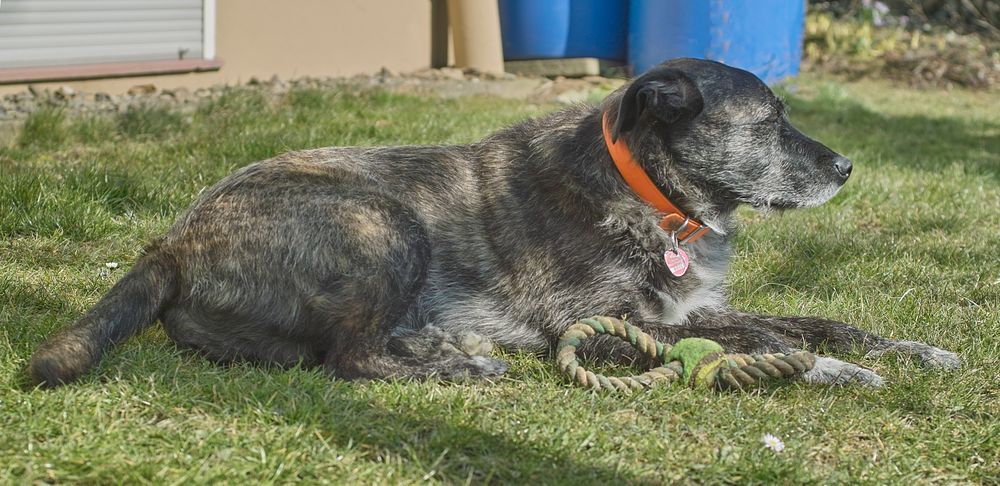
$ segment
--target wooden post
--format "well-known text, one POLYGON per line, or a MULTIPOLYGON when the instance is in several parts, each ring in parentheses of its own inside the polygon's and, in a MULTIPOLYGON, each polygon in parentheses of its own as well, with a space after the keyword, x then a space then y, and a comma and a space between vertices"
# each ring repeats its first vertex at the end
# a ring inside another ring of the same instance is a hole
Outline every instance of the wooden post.
POLYGON ((498 4, 496 0, 448 0, 448 16, 451 27, 455 51, 456 66, 472 68, 482 72, 504 73, 498 4))

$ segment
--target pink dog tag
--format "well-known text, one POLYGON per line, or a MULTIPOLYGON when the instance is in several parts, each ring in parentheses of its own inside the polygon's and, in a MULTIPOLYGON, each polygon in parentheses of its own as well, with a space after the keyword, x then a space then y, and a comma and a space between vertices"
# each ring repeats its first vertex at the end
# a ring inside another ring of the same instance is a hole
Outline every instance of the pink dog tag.
POLYGON ((679 277, 683 276, 686 272, 689 266, 689 258, 682 248, 678 248, 675 250, 669 249, 664 252, 664 259, 667 266, 672 275, 679 277))

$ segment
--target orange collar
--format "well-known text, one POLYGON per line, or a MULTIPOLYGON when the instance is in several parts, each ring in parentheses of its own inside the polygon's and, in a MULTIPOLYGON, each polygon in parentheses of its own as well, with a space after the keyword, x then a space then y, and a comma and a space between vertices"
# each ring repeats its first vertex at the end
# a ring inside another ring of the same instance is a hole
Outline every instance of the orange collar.
POLYGON ((667 198, 656 186, 643 169, 636 161, 624 140, 620 137, 616 142, 612 142, 607 113, 603 114, 602 122, 604 139, 609 152, 619 172, 627 183, 640 198, 664 215, 659 224, 661 228, 671 234, 681 243, 692 243, 709 232, 710 228, 698 221, 690 218, 667 198))

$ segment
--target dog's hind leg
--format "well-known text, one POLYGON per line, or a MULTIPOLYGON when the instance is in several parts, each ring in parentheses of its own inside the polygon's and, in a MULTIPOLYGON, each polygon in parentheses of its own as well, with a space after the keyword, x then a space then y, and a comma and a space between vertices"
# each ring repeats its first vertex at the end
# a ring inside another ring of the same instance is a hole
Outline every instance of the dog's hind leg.
POLYGON ((234 318, 221 322, 217 319, 212 319, 188 309, 175 308, 168 311, 163 318, 164 329, 168 336, 179 346, 195 350, 208 359, 223 364, 239 362, 248 362, 287 368, 299 365, 306 367, 316 366, 320 363, 321 350, 307 342, 280 337, 262 332, 245 333, 233 332, 233 328, 239 326, 246 328, 265 329, 269 326, 247 326, 245 322, 253 322, 244 316, 242 323, 234 318))
POLYGON ((507 365, 502 361, 483 356, 472 356, 460 354, 430 357, 421 356, 417 357, 368 353, 370 354, 342 356, 337 362, 330 364, 327 368, 334 376, 347 379, 428 379, 451 380, 475 377, 493 377, 501 375, 507 370, 507 365))
POLYGON ((783 317, 765 316, 735 312, 713 314, 698 317, 699 320, 707 320, 725 325, 741 325, 764 329, 781 335, 795 345, 811 350, 824 350, 839 353, 861 352, 869 356, 878 356, 890 352, 917 357, 924 366, 949 369, 960 368, 960 360, 956 354, 922 343, 911 341, 898 341, 884 338, 842 322, 823 318, 809 317, 783 317))
MULTIPOLYGON (((430 245, 423 225, 406 206, 391 198, 374 194, 364 201, 366 207, 350 212, 353 220, 344 223, 358 228, 343 233, 349 248, 342 253, 353 251, 362 260, 353 263, 348 276, 340 275, 326 280, 326 294, 313 299, 312 310, 315 319, 330 322, 330 329, 335 331, 323 366, 335 376, 348 379, 416 378, 450 379, 471 376, 493 376, 501 374, 507 369, 504 363, 485 356, 474 356, 460 349, 463 336, 448 337, 434 328, 420 328, 422 319, 414 310, 424 286, 431 256, 430 245), (416 326, 417 331, 407 331, 416 326)), ((470 346, 468 351, 484 351, 470 346)))
POLYGON ((435 326, 430 325, 417 330, 398 332, 387 342, 387 353, 369 354, 365 356, 348 356, 330 370, 338 376, 353 378, 433 378, 445 380, 475 376, 489 377, 503 374, 508 367, 504 362, 488 357, 494 347, 490 341, 474 333, 451 334, 435 326))
POLYGON ((425 282, 431 256, 430 242, 424 225, 408 206, 390 195, 355 188, 323 187, 296 190, 284 206, 259 208, 242 198, 240 218, 229 218, 207 211, 197 220, 237 220, 252 231, 223 232, 213 226, 188 230, 233 236, 203 239, 196 244, 184 241, 175 244, 197 248, 187 260, 190 284, 178 305, 167 314, 163 322, 168 333, 178 344, 194 348, 217 361, 246 361, 283 365, 321 366, 335 376, 348 379, 455 377, 461 375, 496 375, 506 369, 503 364, 489 358, 461 353, 412 353, 408 357, 391 351, 389 341, 403 329, 419 328, 422 323, 415 309, 425 282))
POLYGON ((450 333, 434 325, 429 325, 417 330, 400 332, 393 336, 388 343, 389 349, 394 354, 402 356, 443 356, 450 355, 489 356, 493 350, 493 343, 488 339, 478 334, 470 332, 450 333))

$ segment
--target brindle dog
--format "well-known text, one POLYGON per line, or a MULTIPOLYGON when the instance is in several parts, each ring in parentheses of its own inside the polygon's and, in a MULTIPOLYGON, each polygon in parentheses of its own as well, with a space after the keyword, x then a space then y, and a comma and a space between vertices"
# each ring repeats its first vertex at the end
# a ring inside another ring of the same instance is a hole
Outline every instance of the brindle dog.
MULTIPOLYGON (((732 213, 742 202, 761 209, 815 206, 831 198, 847 180, 852 162, 792 128, 777 97, 753 74, 714 62, 680 58, 665 63, 635 79, 596 106, 578 106, 512 126, 471 145, 317 149, 290 153, 244 167, 204 192, 183 216, 85 316, 43 344, 30 361, 30 372, 37 383, 52 386, 73 381, 94 365, 109 347, 159 320, 172 340, 221 362, 244 360, 288 366, 318 366, 341 378, 490 376, 505 372, 505 364, 487 356, 494 343, 507 349, 550 352, 562 332, 578 318, 594 315, 629 316, 630 321, 665 342, 691 336, 708 337, 737 352, 788 352, 799 348, 876 353, 895 351, 916 355, 927 366, 958 367, 955 354, 921 343, 885 339, 840 322, 818 318, 760 316, 733 311, 727 304, 723 288, 736 225, 732 213), (659 227, 660 215, 634 194, 614 165, 601 130, 606 113, 614 140, 623 140, 653 181, 677 205, 712 231, 683 247, 690 257, 690 270, 675 278, 664 265, 664 251, 674 245, 670 234, 659 227)), ((831 358, 820 358, 806 381, 879 385, 882 378, 867 369, 831 358)), ((629 350, 613 340, 594 340, 588 354, 629 359, 629 350)))

